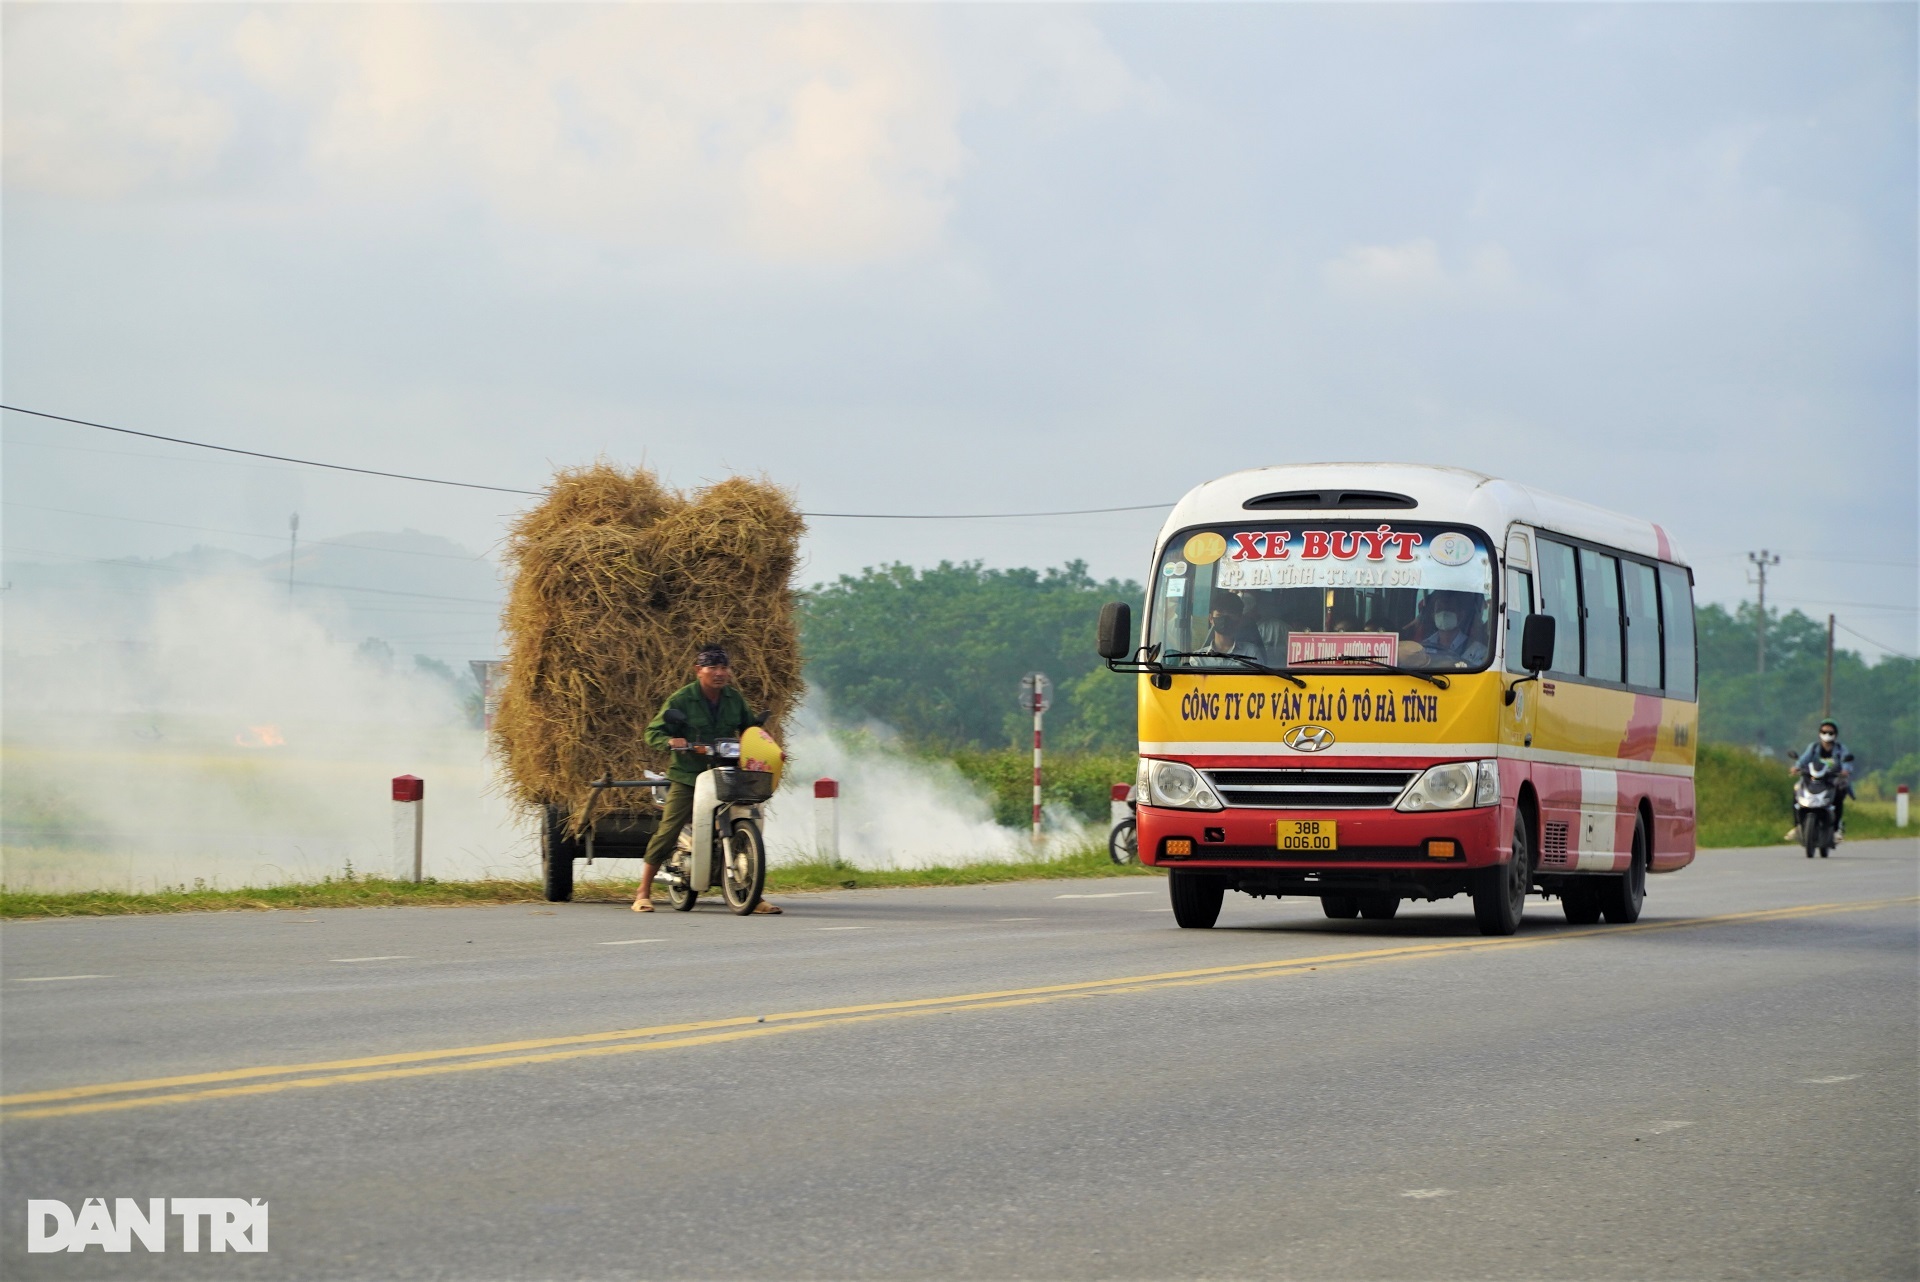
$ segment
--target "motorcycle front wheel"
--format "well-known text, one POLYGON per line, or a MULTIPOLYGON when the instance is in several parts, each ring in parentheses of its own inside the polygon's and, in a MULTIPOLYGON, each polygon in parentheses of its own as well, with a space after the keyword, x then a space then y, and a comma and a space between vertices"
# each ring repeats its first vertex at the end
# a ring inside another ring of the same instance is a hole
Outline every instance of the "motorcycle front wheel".
POLYGON ((762 835, 756 822, 748 818, 732 821, 730 833, 730 854, 723 855, 722 892, 728 906, 737 916, 751 913, 760 901, 764 887, 766 865, 762 835))
POLYGON ((1110 859, 1114 864, 1123 865, 1135 863, 1138 858, 1138 844, 1137 823, 1135 819, 1129 818, 1116 825, 1111 832, 1108 844, 1110 859))
POLYGON ((1806 857, 1811 858, 1826 848, 1828 841, 1826 834, 1827 818, 1825 814, 1819 811, 1808 811, 1802 825, 1806 857))

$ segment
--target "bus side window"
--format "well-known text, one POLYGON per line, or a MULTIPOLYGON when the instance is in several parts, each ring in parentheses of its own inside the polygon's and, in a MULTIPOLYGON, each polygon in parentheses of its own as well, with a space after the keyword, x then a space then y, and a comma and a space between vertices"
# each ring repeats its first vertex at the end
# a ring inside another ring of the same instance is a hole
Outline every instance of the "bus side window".
POLYGON ((1665 664, 1665 693, 1669 698, 1694 700, 1696 693, 1695 628, 1690 578, 1685 568, 1663 564, 1659 570, 1663 612, 1663 629, 1665 664))
POLYGON ((1584 674, 1594 679, 1618 683, 1622 680, 1622 628, 1617 563, 1614 557, 1582 548, 1579 553, 1584 623, 1584 674))
POLYGON ((1581 644, 1580 614, 1574 548, 1536 535, 1536 547, 1543 611, 1556 619, 1554 659, 1550 671, 1558 674, 1576 675, 1580 672, 1581 644))
POLYGON ((1642 563, 1622 560, 1621 568, 1626 625, 1626 680, 1629 685, 1657 690, 1661 682, 1661 653, 1658 603, 1656 597, 1656 576, 1653 567, 1642 563))
POLYGON ((1505 628, 1506 666, 1508 671, 1517 673, 1525 671, 1521 664, 1521 643, 1524 620, 1532 609, 1532 574, 1509 567, 1506 572, 1505 628))

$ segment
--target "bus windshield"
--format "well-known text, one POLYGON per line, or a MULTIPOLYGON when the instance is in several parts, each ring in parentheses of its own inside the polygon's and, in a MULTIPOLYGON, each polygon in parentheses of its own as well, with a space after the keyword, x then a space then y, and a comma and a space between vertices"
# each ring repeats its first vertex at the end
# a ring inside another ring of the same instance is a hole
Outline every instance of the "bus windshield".
POLYGON ((1225 525, 1186 531, 1170 541, 1157 568, 1145 641, 1160 664, 1172 669, 1205 669, 1390 667, 1426 671, 1472 671, 1487 667, 1493 642, 1493 560, 1484 534, 1470 528, 1433 524, 1296 522, 1225 525))

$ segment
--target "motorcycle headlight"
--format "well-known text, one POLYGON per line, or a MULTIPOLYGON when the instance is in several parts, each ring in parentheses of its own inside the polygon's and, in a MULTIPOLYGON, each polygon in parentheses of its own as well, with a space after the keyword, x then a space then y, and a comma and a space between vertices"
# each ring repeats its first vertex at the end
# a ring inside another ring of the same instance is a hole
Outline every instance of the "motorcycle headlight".
POLYGON ((1484 786, 1497 800, 1498 782, 1496 762, 1449 762, 1429 768, 1412 783, 1395 808, 1404 811, 1425 811, 1458 809, 1480 804, 1476 798, 1484 786), (1483 785, 1483 766, 1495 768, 1485 775, 1487 782, 1483 785))
POLYGON ((1172 761, 1155 761, 1147 771, 1153 803, 1165 807, 1216 810, 1221 808, 1221 803, 1195 769, 1185 763, 1172 761))

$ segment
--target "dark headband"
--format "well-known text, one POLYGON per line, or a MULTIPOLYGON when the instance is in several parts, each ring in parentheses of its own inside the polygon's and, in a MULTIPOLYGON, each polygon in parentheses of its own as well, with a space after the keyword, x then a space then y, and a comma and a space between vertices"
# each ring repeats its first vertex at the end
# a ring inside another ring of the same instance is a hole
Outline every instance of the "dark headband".
POLYGON ((696 657, 696 666, 703 667, 731 667, 730 659, 726 651, 718 646, 709 646, 701 650, 696 657))

